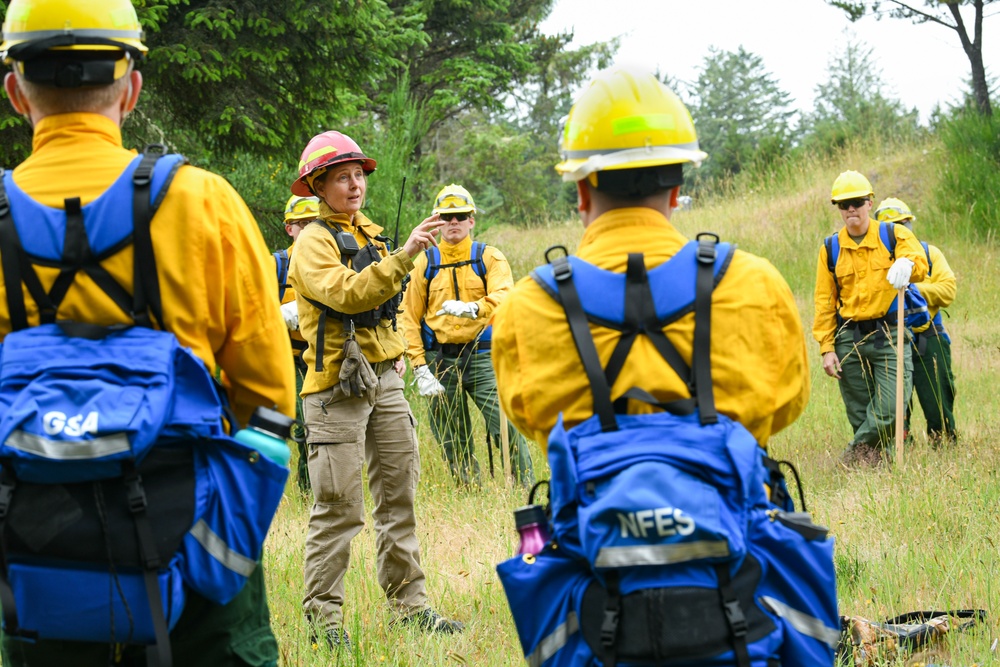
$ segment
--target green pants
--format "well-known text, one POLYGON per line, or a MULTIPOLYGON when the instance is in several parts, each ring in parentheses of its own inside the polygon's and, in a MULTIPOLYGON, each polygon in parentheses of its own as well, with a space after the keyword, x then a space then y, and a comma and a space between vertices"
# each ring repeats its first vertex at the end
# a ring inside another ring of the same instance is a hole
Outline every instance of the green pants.
MULTIPOLYGON (((308 450, 303 433, 297 444, 297 454, 296 477, 298 486, 304 493, 309 494, 311 490, 308 468, 308 450)), ((296 418, 303 423, 302 398, 299 396, 307 369, 305 364, 300 357, 295 357, 296 392, 296 418)))
MULTIPOLYGON (((258 564, 243 590, 225 606, 217 605, 189 591, 186 607, 170 635, 174 666, 178 667, 201 665, 216 667, 277 667, 278 646, 271 629, 262 566, 258 564)), ((5 636, 2 642, 2 664, 6 667, 106 667, 113 664, 134 667, 146 666, 146 648, 141 646, 119 646, 101 643, 47 640, 28 643, 5 636)))
MULTIPOLYGON (((856 343, 853 330, 845 329, 839 332, 835 340, 835 350, 841 364, 841 377, 839 385, 849 421, 854 431, 851 445, 864 444, 891 452, 895 433, 897 363, 895 343, 886 337, 884 333, 871 334, 856 343)), ((910 354, 906 353, 904 357, 904 404, 909 398, 912 388, 913 363, 910 354)))
MULTIPOLYGON (((500 413, 496 383, 490 353, 486 352, 453 356, 427 352, 428 366, 445 389, 445 393, 431 398, 430 411, 432 432, 442 447, 453 476, 463 484, 477 484, 481 482, 479 464, 475 456, 471 420, 466 398, 467 393, 484 416, 488 433, 493 443, 500 445, 500 413)), ((531 485, 534 480, 532 463, 525 438, 510 425, 508 431, 511 465, 514 478, 523 485, 531 485)))
MULTIPOLYGON (((931 331, 922 336, 924 351, 922 356, 915 345, 912 352, 913 374, 913 386, 926 420, 928 436, 933 439, 944 437, 951 439, 956 437, 954 411, 955 387, 951 359, 951 346, 947 339, 931 331)), ((910 409, 906 417, 908 424, 910 409)), ((908 405, 912 406, 912 399, 908 405)))

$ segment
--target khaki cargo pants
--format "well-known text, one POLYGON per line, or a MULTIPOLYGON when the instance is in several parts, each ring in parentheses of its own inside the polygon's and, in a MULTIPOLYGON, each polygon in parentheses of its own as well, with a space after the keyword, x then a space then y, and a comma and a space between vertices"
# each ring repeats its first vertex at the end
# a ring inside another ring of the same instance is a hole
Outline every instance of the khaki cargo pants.
POLYGON ((368 483, 374 502, 373 514, 377 551, 377 577, 393 611, 401 617, 428 607, 424 574, 421 570, 414 509, 415 494, 419 476, 419 457, 414 418, 403 393, 404 382, 391 367, 380 374, 380 394, 373 407, 366 399, 345 396, 338 386, 303 397, 303 414, 307 428, 308 466, 314 500, 310 516, 305 555, 305 593, 303 604, 306 616, 323 629, 332 629, 343 625, 344 577, 349 565, 352 538, 363 529, 365 513, 362 482, 363 463, 368 464, 368 483))

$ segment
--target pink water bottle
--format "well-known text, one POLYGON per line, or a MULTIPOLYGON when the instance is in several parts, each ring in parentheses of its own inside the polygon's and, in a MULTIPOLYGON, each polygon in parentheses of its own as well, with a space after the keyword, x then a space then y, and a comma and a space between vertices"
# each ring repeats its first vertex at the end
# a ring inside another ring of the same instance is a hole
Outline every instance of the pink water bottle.
POLYGON ((515 509, 514 514, 516 528, 520 535, 520 546, 517 555, 532 554, 538 554, 550 540, 546 513, 543 505, 531 504, 515 509))

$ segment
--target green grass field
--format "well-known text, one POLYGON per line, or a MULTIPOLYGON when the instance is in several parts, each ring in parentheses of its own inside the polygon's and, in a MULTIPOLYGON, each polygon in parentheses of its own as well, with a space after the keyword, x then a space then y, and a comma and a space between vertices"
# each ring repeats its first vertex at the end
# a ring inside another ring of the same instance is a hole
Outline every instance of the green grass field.
MULTIPOLYGON (((941 177, 936 144, 895 151, 868 146, 829 162, 793 165, 753 184, 748 178, 726 196, 676 213, 673 221, 682 232, 714 231, 745 250, 767 257, 782 271, 796 295, 809 343, 813 396, 799 421, 771 440, 771 455, 797 464, 814 519, 830 527, 836 539, 836 560, 841 613, 879 620, 917 609, 987 608, 991 618, 975 632, 955 636, 943 646, 944 654, 926 662, 959 666, 1000 664, 991 648, 1000 633, 998 595, 1000 571, 1000 422, 996 417, 1000 379, 1000 282, 996 242, 975 244, 956 231, 959 222, 935 215, 932 195, 941 177), (888 195, 903 198, 917 214, 916 235, 942 248, 958 278, 959 296, 944 321, 953 339, 960 444, 953 448, 933 450, 922 434, 924 425, 918 409, 912 426, 916 436, 902 467, 845 471, 836 462, 851 434, 835 381, 824 376, 810 331, 817 252, 823 237, 835 229, 840 217, 829 203, 829 184, 844 169, 857 169, 871 177, 877 202, 888 195)), ((352 654, 332 654, 323 646, 311 647, 301 611, 302 567, 309 502, 291 482, 268 541, 265 561, 273 620, 284 665, 472 665, 488 667, 524 664, 516 635, 494 567, 517 548, 511 510, 526 502, 526 493, 489 478, 481 491, 456 490, 426 423, 424 402, 412 390, 411 401, 420 423, 422 474, 417 506, 422 552, 432 604, 443 613, 466 622, 466 632, 457 636, 433 637, 389 626, 390 617, 375 576, 375 539, 370 524, 354 541, 352 567, 347 578, 346 624, 355 642, 352 654)), ((498 245, 508 257, 518 278, 542 261, 543 249, 558 243, 574 249, 583 230, 577 221, 538 229, 489 228, 479 239, 498 245)), ((547 466, 537 447, 532 448, 537 476, 546 478, 547 466)), ((485 468, 485 452, 480 435, 478 455, 485 468)))

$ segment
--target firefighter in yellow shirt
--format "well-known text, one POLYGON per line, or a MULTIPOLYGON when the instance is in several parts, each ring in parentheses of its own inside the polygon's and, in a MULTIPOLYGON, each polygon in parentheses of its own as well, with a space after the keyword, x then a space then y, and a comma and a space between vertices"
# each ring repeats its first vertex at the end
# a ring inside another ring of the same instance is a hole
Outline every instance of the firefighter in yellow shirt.
MULTIPOLYGON (((926 280, 914 284, 926 301, 931 322, 925 326, 912 329, 915 339, 912 347, 913 387, 925 416, 928 437, 932 443, 953 442, 957 439, 954 411, 955 387, 951 356, 951 340, 944 326, 940 311, 952 304, 956 296, 957 284, 955 275, 939 247, 922 242, 929 268, 926 280)), ((904 202, 895 198, 887 198, 880 203, 874 215, 879 222, 890 222, 902 225, 911 230, 916 218, 904 202)), ((912 404, 912 396, 907 409, 907 431, 912 404)))
MULTIPOLYGON (((442 447, 453 476, 462 484, 480 484, 480 467, 474 453, 471 421, 465 395, 469 396, 485 417, 487 434, 499 445, 501 424, 496 386, 491 357, 492 314, 513 285, 509 263, 498 249, 472 239, 476 210, 474 199, 464 187, 451 183, 438 193, 430 220, 439 218, 445 221, 438 246, 417 257, 404 304, 403 325, 408 344, 407 351, 421 395, 429 397, 432 431, 442 447)), ((510 456, 513 478, 529 487, 533 482, 532 464, 525 440, 515 429, 509 427, 510 456)))
MULTIPOLYGON (((910 231, 901 225, 889 225, 884 234, 880 224, 871 219, 873 189, 867 178, 857 171, 846 171, 838 176, 831 189, 831 201, 838 208, 844 226, 821 245, 818 258, 815 289, 813 334, 820 346, 824 372, 837 380, 854 435, 841 461, 848 466, 858 462, 876 464, 889 452, 895 421, 897 363, 895 349, 892 343, 895 321, 894 306, 898 291, 909 283, 922 281, 927 273, 927 259, 918 241, 910 231)), ((912 362, 906 354, 904 385, 907 398, 912 386, 912 362)))
MULTIPOLYGON (((282 315, 288 329, 296 373, 296 391, 300 393, 306 370, 305 363, 302 358, 302 353, 309 346, 299 331, 298 318, 298 310, 295 291, 288 283, 288 271, 295 241, 303 228, 308 224, 319 218, 319 200, 315 197, 304 197, 292 195, 286 203, 284 214, 284 226, 286 233, 292 238, 292 243, 289 247, 273 253, 275 259, 282 315)), ((304 436, 297 440, 298 456, 296 470, 296 478, 299 488, 304 492, 310 492, 307 463, 307 452, 304 436)), ((297 419, 302 420, 301 399, 297 397, 296 406, 297 419)))
MULTIPOLYGON (((129 0, 14 0, 7 5, 0 52, 13 71, 5 75, 4 89, 16 112, 29 119, 33 129, 32 154, 13 170, 12 180, 25 195, 45 206, 63 210, 75 197, 82 208, 100 198, 127 169, 137 154, 122 147, 121 122, 135 107, 142 90, 142 76, 134 67, 147 51, 136 14, 129 0)), ((289 344, 274 297, 275 275, 261 233, 245 203, 224 178, 191 166, 180 166, 149 226, 163 315, 160 325, 225 380, 228 397, 237 418, 244 424, 256 407, 275 407, 288 416, 294 415, 294 383, 289 344)), ((223 607, 191 593, 171 636, 174 664, 244 665, 249 644, 260 662, 277 662, 278 648, 270 627, 262 569, 258 564, 240 594, 223 607)), ((3 665, 106 665, 115 651, 126 664, 144 660, 145 647, 69 641, 21 641, 3 636, 3 665)), ((97 268, 77 273, 53 317, 103 326, 134 324, 133 319, 90 276, 97 268)), ((129 244, 100 262, 100 268, 131 295, 133 291, 133 244, 129 244)), ((13 330, 7 291, 13 288, 0 274, 0 337, 13 330)), ((51 292, 61 270, 38 264, 35 269, 45 292, 51 292)), ((32 292, 26 289, 24 301, 28 326, 39 325, 40 313, 32 292)), ((32 221, 41 236, 48 221, 32 221)))
MULTIPOLYGON (((555 168, 577 186, 578 206, 585 231, 575 256, 607 271, 625 273, 630 253, 643 253, 648 271, 670 260, 689 240, 670 223, 683 179, 682 165, 703 160, 689 113, 680 100, 651 74, 618 70, 599 76, 576 101, 568 119, 560 151, 564 160, 555 168)), ((771 435, 792 423, 802 413, 809 395, 809 376, 803 332, 793 295, 779 272, 766 260, 736 249, 728 269, 712 293, 710 358, 716 410, 743 424, 763 447, 771 435)), ((493 357, 502 406, 518 428, 547 448, 548 435, 560 417, 566 430, 595 415, 591 386, 578 354, 563 306, 530 276, 518 282, 494 316, 493 357)), ((611 387, 611 397, 618 402, 631 387, 641 388, 661 404, 691 397, 686 378, 675 372, 647 335, 637 336, 611 387)), ((691 365, 695 315, 689 312, 662 327, 684 363, 691 365)), ((607 365, 623 332, 591 324, 590 328, 602 367, 607 365)), ((628 399, 624 409, 629 414, 649 413, 659 409, 645 402, 628 399)))
POLYGON ((416 533, 414 502, 420 470, 415 420, 403 392, 405 340, 396 323, 403 281, 413 267, 413 257, 435 244, 441 220, 425 221, 416 227, 401 248, 391 250, 381 228, 362 213, 369 175, 377 166, 350 137, 334 130, 317 135, 304 148, 292 194, 319 197, 319 223, 308 225, 298 236, 288 278, 296 291, 300 331, 309 345, 303 355, 307 370, 301 393, 307 433, 309 475, 314 497, 306 543, 304 608, 315 638, 338 648, 349 647, 349 636, 343 624, 344 579, 350 559, 351 541, 364 527, 363 467, 365 463, 373 500, 378 554, 378 580, 388 600, 393 620, 431 632, 450 633, 462 631, 462 623, 442 617, 429 606, 416 533))

